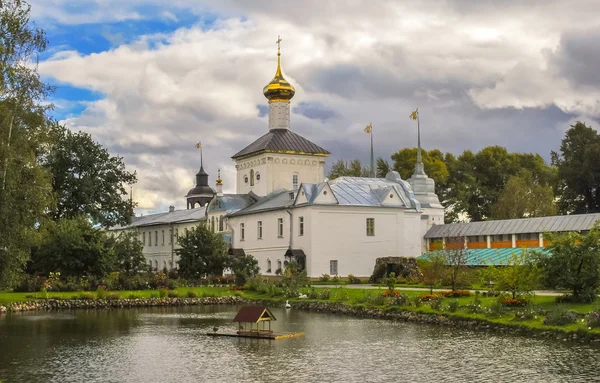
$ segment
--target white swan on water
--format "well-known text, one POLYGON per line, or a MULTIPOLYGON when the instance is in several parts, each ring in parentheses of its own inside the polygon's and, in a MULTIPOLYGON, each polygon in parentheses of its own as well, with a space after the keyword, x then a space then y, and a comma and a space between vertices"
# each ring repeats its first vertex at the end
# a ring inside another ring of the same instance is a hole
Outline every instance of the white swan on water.
POLYGON ((287 309, 291 308, 291 303, 290 305, 289 300, 286 300, 285 308, 289 308, 287 309))

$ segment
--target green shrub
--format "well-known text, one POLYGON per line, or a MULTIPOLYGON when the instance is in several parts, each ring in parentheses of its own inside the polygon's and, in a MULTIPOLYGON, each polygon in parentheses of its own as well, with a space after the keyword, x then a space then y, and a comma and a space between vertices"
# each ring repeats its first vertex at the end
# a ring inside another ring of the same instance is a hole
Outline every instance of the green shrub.
POLYGON ((538 312, 534 308, 533 306, 529 305, 526 307, 515 311, 515 315, 513 319, 515 321, 523 321, 537 319, 538 312))
POLYGON ((38 295, 40 299, 48 299, 48 293, 46 288, 41 288, 38 295))
POLYGON ((120 294, 116 292, 110 292, 106 294, 105 299, 108 300, 119 300, 120 298, 120 294))
POLYGON ((150 294, 150 298, 159 298, 160 296, 161 295, 157 292, 153 292, 150 294))
POLYGON ((561 326, 573 323, 577 320, 577 314, 560 307, 556 307, 556 308, 548 312, 544 321, 544 325, 550 325, 561 326))
POLYGON ((587 324, 589 328, 599 328, 600 326, 600 311, 593 311, 595 312, 590 312, 587 317, 587 324))
POLYGON ((330 275, 328 274, 323 274, 319 277, 319 281, 324 282, 328 282, 330 279, 330 275))
POLYGON ((393 272, 391 272, 388 277, 388 278, 385 279, 385 283, 387 286, 389 291, 394 291, 396 280, 396 274, 393 272))
POLYGON ((333 282, 337 284, 340 283, 340 279, 339 276, 336 275, 332 277, 331 280, 333 282))
POLYGON ((465 308, 467 312, 474 314, 474 313, 478 313, 482 311, 480 293, 479 291, 476 291, 474 299, 471 301, 469 303, 465 308))
POLYGON ((436 297, 430 300, 430 307, 434 310, 439 311, 442 307, 442 298, 440 297, 436 297))
POLYGON ((100 285, 96 290, 96 295, 97 299, 105 299, 107 295, 107 293, 106 286, 100 285))
POLYGON ((497 301, 493 301, 487 309, 485 313, 487 316, 494 317, 499 317, 503 315, 506 311, 505 305, 500 301, 496 300, 497 301))
POLYGON ((348 280, 347 284, 360 284, 361 282, 361 281, 357 276, 356 278, 353 274, 349 274, 347 278, 348 280))
POLYGON ((173 290, 169 290, 167 294, 168 297, 171 298, 175 298, 179 297, 179 293, 177 291, 173 290))
POLYGON ((447 307, 448 311, 453 313, 457 311, 459 307, 459 303, 458 300, 454 299, 455 300, 450 300, 447 307))
POLYGON ((160 288, 158 291, 159 296, 160 298, 164 298, 168 297, 168 290, 164 288, 160 288))
POLYGON ((419 296, 414 296, 412 300, 412 302, 414 305, 414 306, 418 308, 421 307, 423 302, 419 296))
POLYGON ((253 277, 248 278, 245 285, 248 290, 253 291, 260 291, 260 287, 263 285, 262 276, 258 275, 253 277))
POLYGON ((177 289, 179 286, 179 284, 177 280, 173 279, 170 279, 166 281, 166 284, 165 284, 168 289, 173 290, 177 289))
POLYGON ((143 298, 141 294, 137 293, 130 293, 127 295, 127 299, 141 299, 143 298))
POLYGON ((392 304, 400 306, 409 306, 410 304, 410 299, 408 295, 406 294, 401 293, 392 298, 392 304))
POLYGON ((192 291, 188 291, 186 295, 189 298, 197 298, 198 296, 198 294, 196 292, 192 291))
POLYGON ((76 296, 76 299, 85 300, 91 300, 95 299, 95 295, 91 292, 83 292, 76 296))

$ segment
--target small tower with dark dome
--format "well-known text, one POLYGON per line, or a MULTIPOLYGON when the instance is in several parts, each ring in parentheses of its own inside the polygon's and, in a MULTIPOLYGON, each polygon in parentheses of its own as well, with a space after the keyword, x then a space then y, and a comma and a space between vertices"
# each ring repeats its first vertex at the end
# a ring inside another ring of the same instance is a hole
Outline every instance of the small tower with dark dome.
POLYGON ((215 194, 215 190, 209 186, 208 181, 208 175, 203 168, 202 149, 200 143, 196 144, 196 148, 200 149, 201 165, 199 170, 195 177, 196 179, 196 186, 189 191, 186 196, 187 202, 187 209, 193 209, 199 207, 203 207, 209 202, 210 202, 215 194))

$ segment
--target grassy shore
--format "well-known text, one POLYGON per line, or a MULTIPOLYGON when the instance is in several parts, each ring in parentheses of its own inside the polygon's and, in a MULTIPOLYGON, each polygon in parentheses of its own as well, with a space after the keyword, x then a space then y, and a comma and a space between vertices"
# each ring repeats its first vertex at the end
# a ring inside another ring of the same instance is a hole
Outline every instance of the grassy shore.
MULTIPOLYGON (((530 299, 530 307, 541 314, 527 320, 517 320, 515 313, 521 308, 505 308, 503 312, 491 315, 487 308, 491 307, 498 299, 493 297, 480 297, 481 312, 473 312, 469 309, 475 298, 474 294, 468 297, 452 298, 442 298, 439 309, 434 309, 429 302, 424 302, 418 306, 413 303, 401 306, 390 304, 389 300, 376 299, 387 289, 330 288, 327 299, 314 299, 286 298, 280 295, 275 296, 248 290, 237 292, 228 287, 207 287, 187 288, 183 287, 175 290, 177 296, 186 297, 191 292, 199 297, 211 297, 240 295, 250 300, 268 302, 279 305, 289 299, 290 303, 299 302, 319 302, 338 303, 346 305, 397 311, 410 311, 423 314, 439 314, 451 317, 470 319, 474 319, 507 326, 514 326, 545 330, 556 330, 568 333, 572 332, 600 334, 600 328, 593 328, 589 329, 583 316, 593 311, 600 311, 600 302, 592 304, 555 303, 556 297, 548 296, 535 296, 530 299), (557 308, 572 311, 580 315, 576 322, 562 326, 552 326, 544 324, 545 314, 557 308), (451 301, 457 301, 458 308, 453 312, 448 308, 451 301)), ((23 293, 0 291, 0 305, 46 298, 51 299, 76 299, 82 292, 49 292, 46 297, 38 293, 23 293)), ((148 298, 159 297, 159 290, 140 290, 138 291, 115 291, 110 293, 118 294, 120 299, 131 298, 148 298)), ((406 294, 411 302, 417 300, 426 293, 422 290, 403 290, 401 294, 406 294)), ((311 288, 305 288, 301 291, 307 294, 311 293, 311 288)))
MULTIPOLYGON (((0 305, 6 305, 15 302, 22 302, 45 298, 50 299, 75 299, 83 293, 81 292, 48 292, 46 296, 41 293, 19 292, 0 291, 0 305)), ((195 293, 198 297, 219 296, 232 296, 235 292, 228 287, 196 287, 194 288, 182 287, 175 290, 178 296, 185 297, 190 292, 195 293)), ((111 293, 118 294, 121 299, 124 299, 134 295, 137 298, 150 298, 159 296, 159 290, 151 290, 119 291, 111 291, 111 293)))
MULTIPOLYGON (((475 313, 469 312, 468 308, 475 298, 474 294, 468 297, 452 298, 443 298, 440 310, 433 309, 430 304, 424 302, 419 308, 414 305, 400 306, 387 304, 379 305, 367 302, 374 301, 377 295, 381 295, 386 289, 350 289, 341 287, 330 289, 329 299, 288 299, 292 303, 309 301, 339 303, 351 306, 361 306, 365 308, 375 308, 387 310, 397 310, 410 311, 425 314, 439 314, 451 317, 474 319, 502 325, 525 327, 544 330, 556 330, 567 333, 574 332, 600 334, 600 328, 588 329, 587 322, 582 316, 574 323, 562 326, 544 325, 545 313, 559 308, 575 312, 581 315, 594 311, 600 311, 600 302, 593 304, 556 303, 554 296, 533 296, 530 301, 530 307, 541 313, 530 320, 519 320, 515 319, 515 313, 523 308, 505 308, 500 315, 491 315, 484 310, 498 300, 494 297, 480 297, 481 312, 475 313), (458 301, 459 308, 453 313, 448 310, 449 301, 458 301)), ((265 301, 277 304, 285 302, 287 298, 268 296, 270 295, 251 291, 244 291, 243 296, 248 299, 265 301)), ((403 290, 401 294, 406 294, 411 300, 420 298, 425 292, 421 290, 403 290)), ((303 289, 303 293, 308 293, 308 289, 303 289)))

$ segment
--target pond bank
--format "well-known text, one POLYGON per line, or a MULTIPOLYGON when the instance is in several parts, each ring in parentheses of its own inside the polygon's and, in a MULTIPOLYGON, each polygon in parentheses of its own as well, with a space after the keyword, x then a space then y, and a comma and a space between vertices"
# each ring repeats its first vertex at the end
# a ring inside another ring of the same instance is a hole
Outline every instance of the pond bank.
MULTIPOLYGON (((307 311, 355 316, 363 318, 380 319, 447 326, 466 329, 525 335, 529 337, 536 337, 585 343, 593 343, 600 344, 600 334, 584 331, 569 331, 559 328, 540 328, 529 326, 525 323, 516 322, 513 324, 497 323, 481 318, 471 318, 453 314, 421 312, 406 310, 399 306, 379 307, 368 307, 334 302, 312 301, 294 301, 292 309, 307 311)), ((0 314, 14 312, 68 310, 79 309, 107 309, 176 306, 211 305, 237 305, 250 303, 283 306, 282 302, 278 300, 250 299, 238 296, 220 296, 212 297, 187 298, 183 297, 171 298, 146 298, 113 300, 99 299, 88 300, 74 299, 42 299, 24 302, 14 302, 4 306, 0 306, 0 314)))
POLYGON ((127 308, 149 307, 170 306, 209 305, 233 305, 247 303, 249 300, 236 296, 222 296, 218 297, 211 297, 189 298, 180 297, 174 298, 154 298, 120 299, 116 300, 96 299, 85 300, 77 299, 40 299, 32 301, 22 302, 14 302, 4 306, 0 306, 0 314, 10 312, 18 312, 42 310, 98 309, 127 308))

